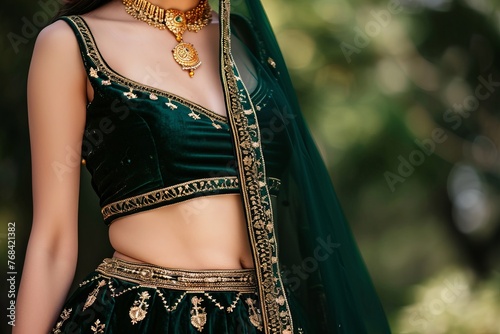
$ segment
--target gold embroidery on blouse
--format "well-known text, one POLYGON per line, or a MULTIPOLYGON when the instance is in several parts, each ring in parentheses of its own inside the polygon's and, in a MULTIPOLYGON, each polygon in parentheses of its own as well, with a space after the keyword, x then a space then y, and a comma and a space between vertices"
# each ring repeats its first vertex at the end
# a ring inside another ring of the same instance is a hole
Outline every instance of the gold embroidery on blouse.
POLYGON ((191 112, 187 115, 189 116, 195 120, 197 120, 201 119, 200 115, 195 113, 190 107, 191 112))
POLYGON ((111 81, 109 80, 102 80, 101 83, 101 85, 106 86, 107 86, 111 85, 111 81))
POLYGON ((97 47, 97 46, 89 28, 84 20, 79 15, 72 15, 67 17, 74 23, 84 40, 87 51, 87 55, 91 58, 95 65, 99 68, 95 71, 99 71, 103 73, 110 79, 121 86, 136 90, 154 94, 179 101, 183 104, 201 111, 204 114, 216 119, 221 122, 227 123, 227 119, 224 117, 202 106, 175 94, 152 87, 127 78, 110 68, 105 62, 97 47))
POLYGON ((268 60, 269 65, 274 68, 276 68, 276 63, 273 58, 269 57, 268 60))
MULTIPOLYGON (((266 177, 263 171, 265 165, 261 153, 261 149, 247 149, 252 147, 252 137, 260 138, 258 131, 258 126, 255 122, 255 116, 249 117, 243 113, 242 102, 250 103, 241 96, 238 86, 239 82, 235 80, 236 69, 231 59, 229 17, 230 9, 230 0, 222 0, 220 8, 220 24, 222 28, 221 48, 222 76, 228 111, 228 119, 232 118, 231 123, 231 129, 235 140, 239 170, 243 180, 242 189, 252 248, 257 266, 257 276, 265 333, 283 333, 293 331, 291 314, 287 302, 282 306, 276 302, 276 298, 284 294, 283 284, 278 268, 278 261, 273 263, 272 258, 277 256, 277 248, 269 202, 268 187, 259 187, 258 180, 266 177)), ((201 106, 170 93, 146 86, 122 76, 105 65, 86 24, 80 16, 70 16, 69 18, 79 30, 85 42, 89 57, 94 61, 100 71, 116 83, 126 87, 134 88, 141 91, 152 92, 163 97, 176 99, 186 105, 193 106, 198 109, 222 122, 229 122, 224 117, 201 106)), ((108 217, 117 213, 131 211, 122 203, 113 208, 113 203, 102 211, 107 211, 108 217)), ((139 208, 144 204, 140 201, 139 208)))
POLYGON ((130 308, 129 315, 131 319, 131 324, 135 324, 140 321, 142 321, 146 316, 149 305, 146 301, 151 297, 147 291, 143 291, 142 293, 138 294, 139 296, 139 300, 135 300, 132 307, 130 308))
MULTIPOLYGON (((105 220, 115 215, 130 212, 138 209, 155 205, 159 203, 167 202, 188 196, 210 192, 216 193, 222 190, 235 190, 239 189, 239 182, 237 176, 229 176, 227 177, 219 177, 199 179, 178 184, 149 192, 111 203, 102 208, 101 212, 105 220)), ((278 193, 281 182, 280 179, 269 177, 268 181, 270 189, 278 193)))
POLYGON ((105 324, 101 324, 99 319, 97 319, 94 324, 95 325, 91 326, 91 329, 94 334, 104 334, 105 324))
POLYGON ((129 92, 123 92, 123 95, 127 97, 129 99, 133 99, 137 98, 137 95, 133 93, 132 89, 131 87, 129 92))
POLYGON ((54 329, 53 327, 52 333, 55 334, 60 334, 61 332, 61 328, 66 320, 69 318, 72 311, 71 307, 70 309, 64 309, 60 315, 61 321, 57 322, 57 323, 54 329))
POLYGON ((196 296, 192 297, 191 302, 193 306, 190 312, 191 316, 191 323, 199 332, 203 332, 203 327, 206 323, 207 317, 207 315, 204 308, 200 306, 203 301, 203 299, 196 296))
POLYGON ((97 70, 92 67, 91 67, 89 71, 89 75, 94 78, 98 78, 98 75, 97 70))
POLYGON ((266 334, 277 333, 284 334, 293 332, 293 324, 290 310, 284 290, 284 285, 280 273, 277 252, 278 248, 275 236, 274 225, 269 189, 261 186, 265 181, 265 163, 260 142, 260 132, 253 105, 248 93, 243 83, 234 78, 239 75, 231 55, 229 18, 230 14, 230 0, 222 0, 220 8, 220 23, 222 32, 221 47, 222 76, 228 113, 228 119, 232 130, 235 150, 238 163, 239 173, 242 177, 241 187, 243 196, 245 213, 247 218, 250 241, 255 261, 262 313, 263 328, 266 334))
POLYGON ((158 100, 158 96, 155 94, 153 93, 152 92, 149 96, 150 99, 155 101, 158 100))
POLYGON ((167 106, 172 110, 174 110, 178 108, 176 104, 172 103, 170 98, 168 98, 168 102, 164 104, 167 106))

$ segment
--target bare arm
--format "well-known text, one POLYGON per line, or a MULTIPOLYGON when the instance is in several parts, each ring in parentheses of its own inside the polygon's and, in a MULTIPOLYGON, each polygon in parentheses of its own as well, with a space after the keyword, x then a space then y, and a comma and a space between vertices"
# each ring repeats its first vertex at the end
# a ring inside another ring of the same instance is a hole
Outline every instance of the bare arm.
POLYGON ((81 146, 85 120, 86 98, 86 76, 74 34, 65 22, 57 21, 41 31, 36 42, 28 79, 28 109, 32 160, 33 202, 33 222, 16 307, 16 325, 13 330, 13 334, 27 334, 48 333, 58 317, 74 276, 77 259, 77 219, 79 188, 81 146))

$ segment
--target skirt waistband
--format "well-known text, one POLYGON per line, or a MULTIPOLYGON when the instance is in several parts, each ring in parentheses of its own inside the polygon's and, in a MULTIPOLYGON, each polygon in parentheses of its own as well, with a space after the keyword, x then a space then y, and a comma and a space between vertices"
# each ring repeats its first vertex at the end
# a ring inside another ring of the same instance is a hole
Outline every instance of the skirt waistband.
POLYGON ((130 262, 117 258, 107 258, 97 267, 96 271, 104 275, 121 279, 139 284, 143 286, 159 287, 177 290, 196 291, 229 291, 252 292, 256 291, 257 286, 256 281, 256 274, 254 269, 205 270, 188 270, 167 268, 151 264, 130 262))

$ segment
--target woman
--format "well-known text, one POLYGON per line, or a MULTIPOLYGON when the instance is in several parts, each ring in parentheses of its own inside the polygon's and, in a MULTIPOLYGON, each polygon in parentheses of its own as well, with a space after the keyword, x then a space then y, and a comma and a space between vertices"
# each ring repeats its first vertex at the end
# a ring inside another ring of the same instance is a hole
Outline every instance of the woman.
POLYGON ((303 120, 280 51, 260 3, 255 0, 221 1, 210 6, 205 0, 114 0, 110 1, 70 1, 62 8, 61 17, 42 31, 37 39, 29 76, 29 114, 33 170, 34 218, 19 295, 15 334, 31 333, 104 333, 389 333, 387 322, 346 223, 327 172, 303 120), (98 266, 64 303, 76 266, 79 168, 70 157, 78 153, 91 174, 93 187, 101 199, 102 212, 115 253, 98 266))

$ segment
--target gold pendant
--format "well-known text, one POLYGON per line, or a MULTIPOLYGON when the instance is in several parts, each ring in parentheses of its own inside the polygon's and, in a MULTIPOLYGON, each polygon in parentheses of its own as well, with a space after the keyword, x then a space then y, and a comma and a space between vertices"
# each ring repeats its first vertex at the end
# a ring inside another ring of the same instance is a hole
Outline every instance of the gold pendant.
POLYGON ((172 52, 174 60, 182 67, 182 70, 188 70, 190 77, 194 77, 194 70, 198 68, 202 64, 200 60, 197 52, 193 45, 189 43, 181 42, 175 46, 172 52))
POLYGON ((166 11, 165 18, 165 24, 166 28, 170 30, 176 37, 177 41, 180 42, 182 38, 183 33, 187 30, 187 21, 184 12, 174 9, 170 9, 166 11))
MULTIPOLYGON (((183 69, 189 71, 190 78, 194 76, 194 70, 198 68, 201 64, 197 52, 192 44, 183 42, 183 35, 185 31, 198 32, 212 21, 211 7, 207 0, 199 0, 197 6, 185 12, 175 9, 165 9, 153 4, 147 0, 121 0, 125 6, 126 12, 136 19, 146 22, 150 25, 162 30, 167 29, 174 35, 178 44, 172 51, 174 59, 183 69)), ((98 77, 97 69, 89 75, 98 77)))

